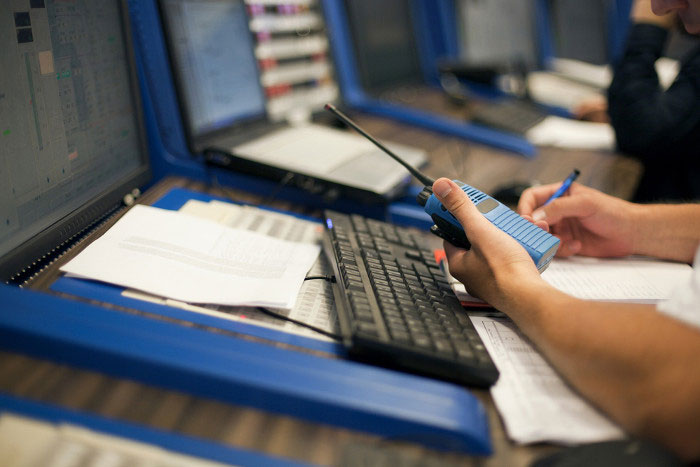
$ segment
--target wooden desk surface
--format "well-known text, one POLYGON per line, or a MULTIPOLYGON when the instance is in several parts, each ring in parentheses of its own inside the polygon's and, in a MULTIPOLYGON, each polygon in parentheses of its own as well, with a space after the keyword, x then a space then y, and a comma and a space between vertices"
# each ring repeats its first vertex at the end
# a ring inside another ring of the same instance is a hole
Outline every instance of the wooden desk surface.
MULTIPOLYGON (((526 466, 537 457, 558 448, 551 446, 516 446, 507 439, 500 419, 486 390, 473 391, 488 409, 495 454, 486 459, 430 450, 416 444, 384 439, 373 435, 328 426, 191 396, 181 393, 10 353, 0 353, 0 391, 155 427, 305 462, 328 465, 389 464, 404 462, 409 465, 526 466)), ((431 158, 426 172, 434 177, 443 176, 457 178, 488 192, 503 184, 517 180, 544 183, 561 181, 575 166, 582 171, 581 182, 622 198, 630 198, 639 177, 640 167, 635 161, 612 154, 587 151, 570 151, 543 147, 532 159, 369 116, 352 115, 376 137, 424 148, 431 158)), ((141 201, 149 204, 172 186, 183 186, 251 202, 259 200, 241 191, 208 187, 181 179, 169 179, 155 186, 141 201)), ((44 290, 58 274, 56 264, 30 285, 44 290)), ((298 207, 279 202, 278 207, 299 211, 298 207)), ((66 262, 80 249, 75 249, 61 259, 66 262)), ((115 219, 101 228, 107 229, 115 219)))

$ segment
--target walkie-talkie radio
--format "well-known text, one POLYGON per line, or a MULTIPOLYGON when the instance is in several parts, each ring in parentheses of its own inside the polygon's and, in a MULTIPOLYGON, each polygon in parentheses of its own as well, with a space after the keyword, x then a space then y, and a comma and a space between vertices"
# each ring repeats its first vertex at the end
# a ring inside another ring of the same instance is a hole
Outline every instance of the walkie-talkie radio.
MULTIPOLYGON (((477 189, 457 180, 453 181, 464 191, 482 214, 497 227, 511 236, 523 246, 531 257, 540 273, 546 269, 554 256, 560 243, 559 239, 525 219, 495 199, 477 189)), ((430 231, 458 247, 469 249, 470 243, 460 223, 442 204, 432 192, 433 180, 408 164, 371 136, 335 107, 331 104, 326 104, 325 108, 333 113, 403 166, 425 186, 417 198, 418 202, 430 216, 435 224, 430 231)))

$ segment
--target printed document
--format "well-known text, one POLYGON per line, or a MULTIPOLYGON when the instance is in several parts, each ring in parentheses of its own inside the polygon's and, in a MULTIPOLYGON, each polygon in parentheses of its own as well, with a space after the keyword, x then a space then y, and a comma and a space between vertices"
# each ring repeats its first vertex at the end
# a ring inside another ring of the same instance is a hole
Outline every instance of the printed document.
MULTIPOLYGON (((299 218, 291 215, 254 207, 213 200, 208 202, 190 200, 180 208, 179 212, 211 220, 227 226, 249 230, 284 240, 301 242, 320 245, 323 229, 320 223, 299 218)), ((334 342, 330 338, 301 326, 269 316, 253 308, 210 304, 195 305, 175 300, 158 297, 127 289, 122 295, 129 297, 175 307, 224 319, 252 324, 323 341, 334 342)), ((275 309, 276 312, 297 320, 308 323, 332 333, 338 333, 338 323, 331 284, 323 280, 310 280, 303 283, 295 304, 291 310, 275 309)), ((319 255, 307 276, 330 276, 332 272, 331 266, 323 255, 319 255)))
MULTIPOLYGON (((639 257, 604 259, 574 256, 570 258, 555 258, 546 271, 542 272, 542 278, 556 288, 570 295, 583 299, 607 301, 624 301, 638 303, 655 303, 669 298, 677 284, 687 283, 692 273, 692 268, 686 264, 639 257)), ((447 274, 458 298, 464 302, 481 302, 466 292, 464 285, 451 276, 447 274)))
POLYGON ((513 441, 524 444, 547 441, 568 444, 588 443, 625 437, 623 431, 570 388, 508 318, 470 316, 472 321, 500 373, 499 379, 490 391, 496 406, 503 420, 508 435, 513 441))
POLYGON ((226 227, 207 220, 180 213, 137 204, 113 226, 60 270, 75 276, 106 282, 185 302, 230 305, 265 306, 287 309, 293 308, 306 273, 317 259, 321 248, 316 245, 284 241, 248 231, 226 227))

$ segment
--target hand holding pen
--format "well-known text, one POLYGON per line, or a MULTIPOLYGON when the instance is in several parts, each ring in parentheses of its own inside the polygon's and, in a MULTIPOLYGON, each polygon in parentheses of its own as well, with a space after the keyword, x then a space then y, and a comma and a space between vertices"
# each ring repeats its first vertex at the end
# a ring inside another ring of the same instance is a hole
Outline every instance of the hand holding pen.
POLYGON ((545 206, 554 200, 562 196, 569 188, 573 182, 577 179, 581 172, 577 169, 574 169, 570 175, 563 181, 559 189, 554 193, 551 196, 544 204, 545 206))
POLYGON ((633 204, 580 184, 572 184, 577 174, 575 170, 564 182, 537 186, 527 189, 522 195, 518 204, 518 212, 524 216, 530 216, 538 225, 542 222, 546 223, 551 233, 558 237, 561 241, 557 256, 562 257, 577 255, 600 257, 616 257, 631 254, 631 230, 634 226, 633 217, 633 204), (566 192, 568 196, 563 197, 566 192))

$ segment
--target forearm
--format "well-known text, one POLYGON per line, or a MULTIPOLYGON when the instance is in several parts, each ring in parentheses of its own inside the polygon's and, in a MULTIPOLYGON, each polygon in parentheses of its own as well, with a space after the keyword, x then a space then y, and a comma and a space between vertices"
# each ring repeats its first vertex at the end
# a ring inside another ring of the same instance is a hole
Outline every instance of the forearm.
POLYGON ((697 458, 700 454, 696 441, 700 435, 700 375, 688 368, 694 368, 700 351, 700 332, 655 311, 653 306, 585 301, 573 298, 555 290, 542 280, 510 296, 502 311, 506 312, 570 384, 612 418, 632 433, 654 439, 670 447, 687 458, 697 458))
POLYGON ((637 227, 632 232, 632 253, 637 254, 690 263, 700 243, 700 204, 696 203, 672 205, 655 204, 647 205, 633 205, 632 212, 632 224, 637 227))

